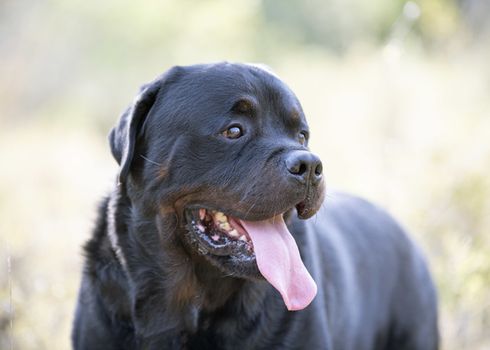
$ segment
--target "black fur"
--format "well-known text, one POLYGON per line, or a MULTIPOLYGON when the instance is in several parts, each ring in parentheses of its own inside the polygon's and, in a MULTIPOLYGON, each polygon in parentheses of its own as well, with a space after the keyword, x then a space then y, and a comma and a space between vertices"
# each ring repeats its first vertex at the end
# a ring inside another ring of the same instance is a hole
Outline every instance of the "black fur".
POLYGON ((308 152, 307 146, 299 141, 299 132, 309 132, 301 107, 293 93, 275 76, 262 69, 248 65, 222 63, 173 68, 146 86, 110 134, 111 150, 120 167, 119 180, 112 193, 101 203, 93 237, 85 246, 86 260, 72 335, 74 349, 333 349, 338 350, 397 349, 432 350, 438 347, 437 315, 435 290, 421 254, 395 221, 382 210, 359 198, 337 193, 329 195, 323 206, 323 181, 300 181, 286 169, 285 160, 294 152, 308 152), (295 238, 306 266, 318 285, 318 295, 305 310, 292 312, 287 310, 278 292, 264 280, 255 277, 245 268, 231 262, 219 267, 185 241, 184 208, 195 203, 207 204, 244 219, 259 220, 287 212, 289 229, 295 238), (245 134, 237 139, 225 138, 221 132, 238 123, 245 134))

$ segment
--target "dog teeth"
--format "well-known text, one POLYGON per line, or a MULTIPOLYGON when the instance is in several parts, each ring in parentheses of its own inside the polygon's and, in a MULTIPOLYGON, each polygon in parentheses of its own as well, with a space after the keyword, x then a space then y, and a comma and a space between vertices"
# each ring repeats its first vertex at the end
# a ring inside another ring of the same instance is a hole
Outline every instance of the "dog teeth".
POLYGON ((224 213, 220 212, 216 212, 214 215, 215 220, 219 222, 223 222, 223 223, 228 221, 226 215, 224 213))
POLYGON ((226 231, 230 231, 231 229, 231 227, 228 222, 220 222, 219 227, 221 229, 226 231))
POLYGON ((214 212, 213 215, 214 222, 217 227, 221 230, 224 231, 229 234, 232 229, 233 229, 229 223, 227 217, 224 213, 220 212, 214 212))
MULTIPOLYGON (((207 228, 203 225, 210 222, 214 222, 215 227, 222 233, 231 238, 248 242, 249 240, 246 235, 242 235, 229 223, 228 218, 223 212, 216 211, 212 210, 207 211, 206 209, 202 208, 198 212, 200 220, 204 223, 197 223, 196 226, 200 232, 205 232, 207 228)), ((210 235, 211 239, 217 242, 221 237, 219 233, 214 233, 216 234, 210 235)))
POLYGON ((239 240, 247 243, 247 249, 251 242, 247 235, 240 231, 240 232, 233 226, 229 223, 227 215, 222 212, 200 208, 197 213, 199 220, 192 220, 192 224, 199 232, 203 233, 207 232, 208 236, 212 241, 216 242, 225 237, 229 237, 233 241, 239 240), (214 223, 214 229, 212 228, 214 223))
POLYGON ((235 229, 233 229, 228 232, 227 233, 228 235, 232 237, 237 238, 239 237, 239 234, 237 230, 235 229))

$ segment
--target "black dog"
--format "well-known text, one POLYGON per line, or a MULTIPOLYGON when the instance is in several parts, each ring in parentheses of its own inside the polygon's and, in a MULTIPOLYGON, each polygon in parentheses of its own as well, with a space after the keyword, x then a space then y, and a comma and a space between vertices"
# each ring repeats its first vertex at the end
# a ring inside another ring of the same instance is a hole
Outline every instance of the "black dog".
POLYGON ((102 202, 93 238, 85 246, 86 262, 73 331, 73 344, 76 349, 409 349, 425 350, 438 348, 437 313, 435 291, 421 254, 393 219, 382 210, 361 199, 341 194, 331 194, 322 206, 324 196, 321 161, 307 149, 309 131, 300 104, 294 94, 276 76, 264 69, 250 65, 221 63, 173 68, 143 88, 133 104, 122 116, 110 135, 112 153, 120 165, 119 181, 112 194, 102 202))

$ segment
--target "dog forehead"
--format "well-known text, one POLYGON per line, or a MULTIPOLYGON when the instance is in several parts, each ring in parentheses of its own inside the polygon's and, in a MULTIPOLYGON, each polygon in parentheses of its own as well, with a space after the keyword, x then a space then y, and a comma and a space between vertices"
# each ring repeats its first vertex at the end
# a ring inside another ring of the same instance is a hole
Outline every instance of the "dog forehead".
POLYGON ((186 66, 176 83, 168 92, 179 100, 188 102, 197 106, 210 107, 210 103, 216 106, 231 107, 237 100, 251 98, 261 107, 279 109, 286 114, 295 115, 302 112, 298 99, 285 83, 267 67, 259 64, 233 63, 223 63, 186 66))
POLYGON ((224 97, 238 95, 252 95, 257 97, 275 95, 282 95, 287 96, 294 95, 282 80, 269 69, 264 66, 256 64, 226 63, 196 65, 184 67, 184 73, 180 78, 185 93, 199 93, 199 96, 211 96, 224 97))

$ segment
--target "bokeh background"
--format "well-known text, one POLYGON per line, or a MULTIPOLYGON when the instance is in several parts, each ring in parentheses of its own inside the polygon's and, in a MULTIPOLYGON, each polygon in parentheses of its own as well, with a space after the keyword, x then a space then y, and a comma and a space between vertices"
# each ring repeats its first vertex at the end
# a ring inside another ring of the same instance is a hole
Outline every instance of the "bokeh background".
POLYGON ((439 290, 441 333, 444 349, 490 349, 490 2, 486 0, 280 0, 205 0, 157 1, 106 0, 97 2, 74 0, 0 0, 0 349, 68 349, 71 324, 81 269, 81 244, 89 237, 97 201, 112 186, 116 169, 105 138, 120 113, 138 92, 138 87, 171 66, 225 60, 265 63, 274 69, 299 96, 312 128, 312 149, 322 157, 329 186, 357 193, 388 208, 411 232, 428 257, 439 290))

